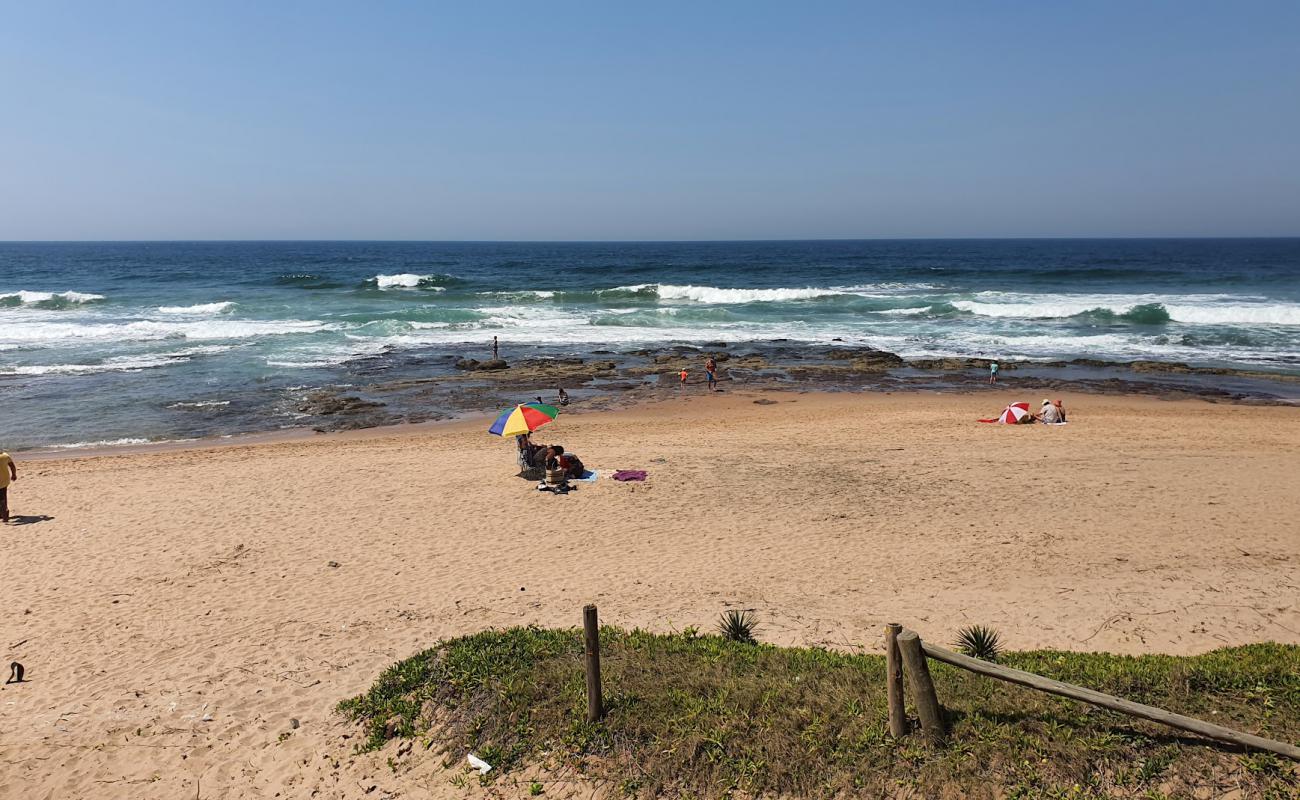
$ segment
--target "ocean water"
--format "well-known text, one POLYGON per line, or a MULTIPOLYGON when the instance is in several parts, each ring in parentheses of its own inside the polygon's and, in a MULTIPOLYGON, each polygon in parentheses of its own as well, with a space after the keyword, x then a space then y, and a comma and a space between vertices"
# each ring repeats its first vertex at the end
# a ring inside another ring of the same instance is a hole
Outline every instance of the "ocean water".
POLYGON ((570 355, 671 343, 772 341, 869 345, 910 357, 968 356, 1040 360, 1085 357, 1119 360, 1152 359, 1290 373, 1300 372, 1300 239, 1202 240, 978 240, 689 243, 393 243, 341 242, 105 243, 0 243, 0 446, 24 447, 179 438, 295 425, 294 398, 307 388, 355 382, 357 365, 390 359, 401 370, 419 374, 418 353, 485 355, 492 336, 500 336, 505 354, 570 355))

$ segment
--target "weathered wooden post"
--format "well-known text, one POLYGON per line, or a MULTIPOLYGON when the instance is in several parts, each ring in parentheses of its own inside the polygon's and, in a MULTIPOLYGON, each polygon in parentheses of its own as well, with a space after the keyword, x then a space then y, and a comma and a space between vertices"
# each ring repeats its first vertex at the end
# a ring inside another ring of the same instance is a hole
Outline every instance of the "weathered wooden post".
POLYGON ((887 623, 885 638, 887 684, 888 716, 890 733, 895 738, 902 738, 908 734, 909 726, 905 713, 902 665, 897 638, 902 629, 900 623, 887 623))
POLYGON ((937 744, 942 743, 946 737, 942 714, 919 635, 913 630, 903 630, 896 638, 923 731, 931 742, 937 744))
POLYGON ((588 700, 588 722, 598 722, 604 714, 600 672, 600 640, 597 607, 593 604, 588 604, 584 609, 586 683, 588 700))

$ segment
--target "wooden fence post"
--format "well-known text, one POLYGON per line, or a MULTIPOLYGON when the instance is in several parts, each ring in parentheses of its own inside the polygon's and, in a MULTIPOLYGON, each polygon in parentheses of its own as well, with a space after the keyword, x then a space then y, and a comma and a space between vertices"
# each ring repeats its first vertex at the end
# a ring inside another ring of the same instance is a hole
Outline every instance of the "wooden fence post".
POLYGON ((895 738, 902 738, 909 733, 909 725, 905 714, 904 693, 901 656, 896 638, 902 629, 900 623, 887 623, 885 638, 887 683, 888 717, 890 733, 895 738))
POLYGON ((600 670, 600 640, 597 608, 593 603, 584 607, 585 657, 587 694, 588 698, 587 722, 598 722, 604 714, 600 670))
POLYGON ((935 744, 942 743, 946 737, 941 707, 938 701, 920 638, 916 631, 904 630, 896 638, 898 644, 922 727, 928 739, 935 744))

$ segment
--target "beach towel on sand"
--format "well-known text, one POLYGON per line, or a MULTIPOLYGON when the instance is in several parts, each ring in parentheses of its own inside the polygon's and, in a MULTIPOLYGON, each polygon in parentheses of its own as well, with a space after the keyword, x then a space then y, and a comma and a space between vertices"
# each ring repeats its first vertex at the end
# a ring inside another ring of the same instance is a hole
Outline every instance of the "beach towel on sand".
POLYGON ((649 474, 643 470, 618 470, 612 476, 614 480, 621 481, 645 481, 649 474))
POLYGON ((596 471, 588 469, 584 471, 581 477, 573 478, 569 478, 570 481, 587 482, 595 482, 600 474, 596 471))

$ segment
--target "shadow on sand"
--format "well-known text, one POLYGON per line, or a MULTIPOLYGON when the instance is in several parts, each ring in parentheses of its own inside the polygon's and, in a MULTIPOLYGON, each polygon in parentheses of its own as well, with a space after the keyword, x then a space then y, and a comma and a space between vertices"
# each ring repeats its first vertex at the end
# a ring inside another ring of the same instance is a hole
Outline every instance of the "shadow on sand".
POLYGON ((14 515, 9 518, 8 525, 25 525, 38 523, 53 520, 54 518, 48 515, 14 515))

